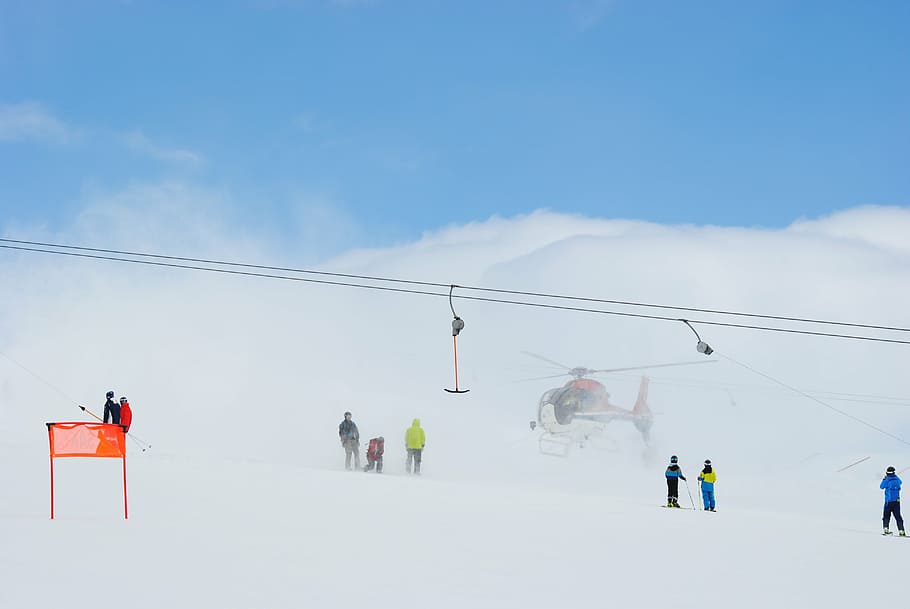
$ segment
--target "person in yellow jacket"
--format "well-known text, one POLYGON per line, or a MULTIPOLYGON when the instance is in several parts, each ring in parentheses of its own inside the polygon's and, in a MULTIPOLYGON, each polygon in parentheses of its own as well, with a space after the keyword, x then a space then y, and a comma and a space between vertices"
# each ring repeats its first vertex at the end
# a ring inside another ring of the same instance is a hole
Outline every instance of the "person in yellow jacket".
POLYGON ((420 468, 422 457, 422 451, 425 447, 426 442, 424 429, 420 427, 420 419, 414 418, 411 426, 406 430, 405 437, 405 441, 407 452, 407 458, 406 469, 409 474, 411 471, 413 461, 413 470, 415 474, 420 474, 420 468))
POLYGON ((716 511, 715 506, 714 485, 716 481, 716 473, 713 469, 710 459, 706 459, 704 463, 704 467, 698 478, 701 485, 702 492, 704 511, 716 511))

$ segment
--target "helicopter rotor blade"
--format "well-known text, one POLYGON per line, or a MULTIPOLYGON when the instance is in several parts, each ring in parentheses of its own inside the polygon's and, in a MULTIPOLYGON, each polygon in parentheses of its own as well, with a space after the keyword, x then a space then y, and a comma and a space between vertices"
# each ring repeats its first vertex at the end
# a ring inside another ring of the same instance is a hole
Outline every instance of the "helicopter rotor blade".
POLYGON ((717 363, 718 360, 701 360, 699 361, 695 361, 671 363, 641 366, 621 368, 589 370, 588 373, 606 373, 630 371, 648 369, 669 367, 702 364, 710 364, 717 363))
POLYGON ((572 369, 572 367, 559 363, 539 355, 526 351, 522 351, 522 353, 535 358, 556 366, 563 369, 568 371, 572 369))
POLYGON ((560 374, 552 375, 522 379, 515 382, 526 382, 540 380, 558 378, 568 376, 569 373, 564 373, 560 374))

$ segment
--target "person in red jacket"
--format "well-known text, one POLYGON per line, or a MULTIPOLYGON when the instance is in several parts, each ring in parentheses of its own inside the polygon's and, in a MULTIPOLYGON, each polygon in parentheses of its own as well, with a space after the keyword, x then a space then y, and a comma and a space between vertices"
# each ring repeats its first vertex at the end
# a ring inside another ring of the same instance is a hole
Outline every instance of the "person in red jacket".
POLYGON ((132 419, 132 412, 128 401, 126 397, 120 397, 120 417, 119 424, 123 427, 125 432, 129 432, 132 419))

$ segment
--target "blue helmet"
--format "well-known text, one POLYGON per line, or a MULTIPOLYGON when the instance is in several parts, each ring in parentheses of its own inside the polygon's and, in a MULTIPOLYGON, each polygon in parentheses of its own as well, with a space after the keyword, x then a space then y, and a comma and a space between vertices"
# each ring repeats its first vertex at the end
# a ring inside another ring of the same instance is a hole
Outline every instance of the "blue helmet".
POLYGON ((106 398, 110 399, 114 399, 113 398, 115 394, 114 391, 108 391, 106 394, 106 398))

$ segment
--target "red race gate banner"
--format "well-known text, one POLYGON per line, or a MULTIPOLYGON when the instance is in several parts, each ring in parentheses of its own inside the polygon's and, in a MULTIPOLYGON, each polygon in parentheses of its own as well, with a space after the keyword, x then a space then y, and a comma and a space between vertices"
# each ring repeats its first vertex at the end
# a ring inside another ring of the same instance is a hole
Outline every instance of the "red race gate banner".
POLYGON ((126 464, 126 435, 123 427, 119 425, 90 422, 47 422, 50 452, 51 509, 50 518, 54 520, 54 459, 74 457, 121 458, 123 463, 124 519, 128 518, 126 464))

